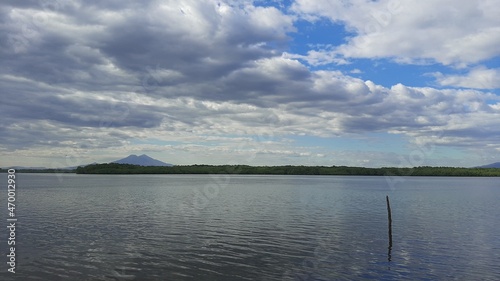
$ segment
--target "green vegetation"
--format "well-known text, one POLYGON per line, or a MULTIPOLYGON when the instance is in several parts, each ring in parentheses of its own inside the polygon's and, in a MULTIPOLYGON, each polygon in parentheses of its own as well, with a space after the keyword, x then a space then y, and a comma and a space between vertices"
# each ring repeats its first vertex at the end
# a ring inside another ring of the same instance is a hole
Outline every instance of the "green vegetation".
POLYGON ((401 168, 393 167, 373 168, 338 166, 276 166, 259 166, 237 165, 193 165, 164 167, 144 166, 111 163, 109 164, 94 164, 83 167, 76 168, 76 174, 258 174, 281 175, 355 175, 378 176, 483 176, 500 176, 500 169, 496 168, 468 168, 446 167, 434 167, 426 166, 411 168, 401 168))

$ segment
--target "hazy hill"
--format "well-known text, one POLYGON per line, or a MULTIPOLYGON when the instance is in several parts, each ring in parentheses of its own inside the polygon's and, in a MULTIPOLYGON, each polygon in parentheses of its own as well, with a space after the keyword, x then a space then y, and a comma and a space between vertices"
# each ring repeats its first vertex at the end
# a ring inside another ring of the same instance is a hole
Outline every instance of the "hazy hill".
POLYGON ((173 166, 172 164, 166 163, 156 159, 150 157, 144 154, 139 156, 135 155, 130 155, 125 158, 118 160, 112 162, 112 163, 123 164, 128 164, 144 166, 173 166))
POLYGON ((477 168, 500 168, 500 162, 496 162, 496 163, 489 164, 487 165, 480 166, 477 168))

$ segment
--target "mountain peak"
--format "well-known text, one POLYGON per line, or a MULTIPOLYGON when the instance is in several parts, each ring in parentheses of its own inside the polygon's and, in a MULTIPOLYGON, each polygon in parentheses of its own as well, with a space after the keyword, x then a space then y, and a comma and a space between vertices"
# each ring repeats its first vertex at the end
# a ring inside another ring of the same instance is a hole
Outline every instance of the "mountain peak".
POLYGON ((144 166, 173 166, 172 164, 166 163, 159 160, 153 158, 145 154, 138 156, 134 154, 132 154, 124 158, 111 162, 113 163, 124 164, 128 164, 144 166))

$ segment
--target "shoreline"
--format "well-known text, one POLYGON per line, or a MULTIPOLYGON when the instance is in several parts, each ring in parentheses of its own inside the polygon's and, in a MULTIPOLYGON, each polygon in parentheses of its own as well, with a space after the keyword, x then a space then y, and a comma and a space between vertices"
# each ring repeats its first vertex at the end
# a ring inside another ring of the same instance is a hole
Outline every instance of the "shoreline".
MULTIPOLYGON (((171 166, 145 166, 126 164, 107 163, 109 164, 93 164, 73 169, 18 169, 17 173, 53 173, 60 174, 64 173, 79 174, 106 174, 108 175, 119 174, 191 174, 195 175, 200 174, 254 175, 321 175, 344 176, 385 176, 389 177, 404 176, 431 176, 454 177, 500 177, 500 168, 474 168, 452 167, 433 167, 429 166, 409 167, 386 167, 374 168, 343 166, 296 166, 292 165, 276 166, 223 165, 193 165, 171 166)), ((1 169, 0 173, 6 173, 8 169, 1 169)))

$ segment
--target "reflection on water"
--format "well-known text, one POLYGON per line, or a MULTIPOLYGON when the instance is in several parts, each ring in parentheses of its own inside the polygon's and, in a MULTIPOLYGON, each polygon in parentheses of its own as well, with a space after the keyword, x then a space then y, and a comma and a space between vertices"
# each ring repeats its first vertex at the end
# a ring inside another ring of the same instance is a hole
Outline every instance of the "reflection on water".
MULTIPOLYGON (((215 180, 205 175, 146 175, 122 176, 64 175, 61 182, 53 175, 18 174, 18 267, 15 277, 5 271, 0 273, 0 280, 295 280, 360 280, 364 279, 387 280, 457 280, 499 279, 500 243, 497 233, 500 229, 498 202, 500 191, 497 179, 477 178, 410 178, 392 190, 383 177, 269 176, 233 176, 215 180), (388 193, 391 199, 393 225, 389 224, 389 248, 387 226, 388 216, 384 198, 388 193)), ((6 232, 2 232, 1 240, 6 242, 6 232)))

